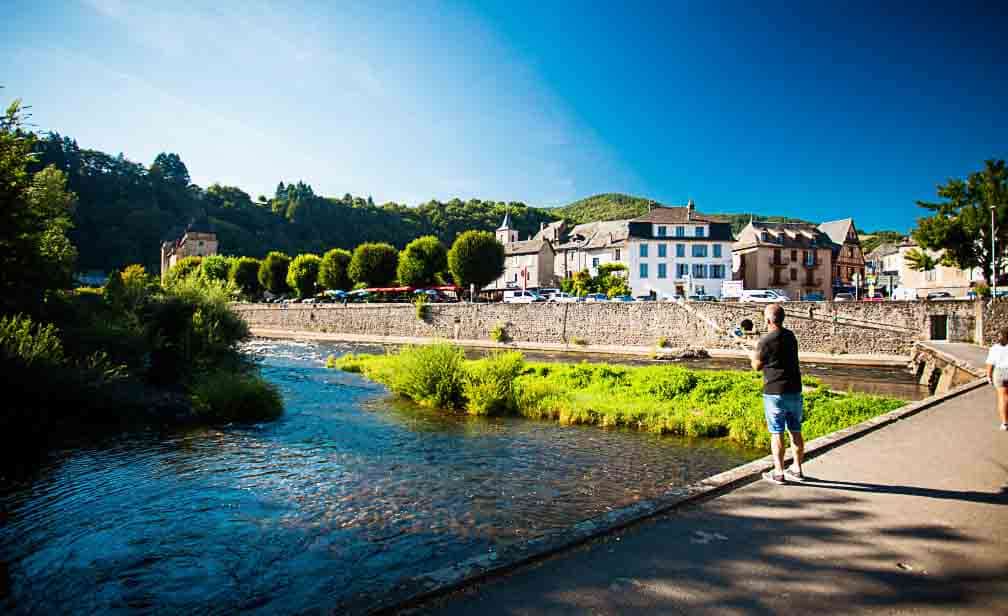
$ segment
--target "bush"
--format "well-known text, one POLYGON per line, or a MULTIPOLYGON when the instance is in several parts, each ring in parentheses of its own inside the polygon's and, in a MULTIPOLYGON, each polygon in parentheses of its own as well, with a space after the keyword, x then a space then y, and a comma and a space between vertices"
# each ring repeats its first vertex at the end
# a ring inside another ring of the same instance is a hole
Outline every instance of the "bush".
POLYGON ((504 271, 504 263, 505 255, 503 246, 492 233, 483 231, 466 231, 458 236, 447 255, 448 268, 458 286, 467 287, 472 284, 479 290, 500 277, 504 271))
POLYGON ((385 243, 365 243, 358 246, 354 251, 348 269, 349 278, 356 283, 363 283, 370 287, 385 286, 395 280, 398 260, 398 253, 392 245, 385 243))
POLYGON ((429 308, 428 304, 429 304, 427 296, 423 294, 419 294, 414 300, 415 314, 417 319, 423 321, 427 318, 429 308))
POLYGON ((300 298, 315 296, 321 259, 315 254, 303 254, 298 256, 290 263, 286 279, 287 284, 300 298))
POLYGON ((230 263, 227 257, 220 255, 210 255, 203 258, 200 268, 203 277, 209 280, 225 281, 229 280, 229 275, 230 263))
POLYGON ((260 264, 258 275, 258 279, 261 286, 266 290, 275 295, 281 295, 288 292, 287 277, 291 257, 281 252, 274 251, 269 253, 266 257, 260 264))
POLYGON ((421 405, 439 408, 458 408, 463 406, 464 355, 461 349, 450 344, 441 343, 424 346, 407 347, 392 356, 394 359, 386 383, 393 392, 413 400, 421 405))
POLYGON ((165 287, 171 286, 180 280, 200 273, 202 258, 197 256, 189 256, 178 260, 175 265, 170 268, 162 281, 165 287))
POLYGON ((470 362, 465 366, 465 378, 463 388, 463 395, 466 401, 465 406, 468 413, 474 415, 498 415, 515 411, 515 394, 514 381, 525 369, 524 359, 521 353, 512 351, 504 353, 495 353, 483 359, 470 362))
POLYGON ((490 334, 490 338, 495 342, 500 343, 507 342, 508 336, 505 328, 503 324, 498 323, 491 329, 490 334))
POLYGON ((203 419, 213 422, 251 422, 274 419, 283 414, 283 400, 277 387, 256 375, 252 375, 220 371, 200 376, 191 389, 191 399, 197 412, 203 419))
POLYGON ((325 253, 320 264, 318 283, 323 289, 332 290, 346 290, 352 285, 347 270, 352 258, 351 253, 347 250, 336 248, 325 253))
POLYGON ((410 242, 399 255, 397 274, 398 279, 401 284, 411 286, 425 286, 435 284, 440 273, 446 270, 447 264, 447 252, 443 244, 434 236, 423 236, 410 242))
POLYGON ((262 288, 259 282, 258 275, 260 267, 260 261, 250 257, 241 257, 232 262, 228 278, 241 295, 247 298, 252 298, 257 297, 261 294, 262 288))
POLYGON ((63 347, 57 329, 51 324, 36 324, 30 317, 22 315, 0 316, 0 350, 7 359, 16 361, 26 366, 58 366, 66 362, 63 347))
POLYGON ((669 346, 669 341, 666 336, 662 336, 657 339, 656 346, 659 348, 665 348, 669 346))

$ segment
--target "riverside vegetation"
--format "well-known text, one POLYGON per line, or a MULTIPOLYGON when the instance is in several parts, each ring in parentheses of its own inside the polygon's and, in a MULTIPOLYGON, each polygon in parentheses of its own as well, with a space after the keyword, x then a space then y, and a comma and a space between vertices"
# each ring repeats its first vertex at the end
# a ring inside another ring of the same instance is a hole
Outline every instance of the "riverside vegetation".
POLYGON ((112 273, 105 287, 72 289, 78 254, 72 236, 77 196, 67 188, 68 179, 63 170, 50 166, 31 174, 38 137, 24 129, 24 111, 16 101, 0 119, 0 250, 5 258, 0 274, 0 370, 7 393, 0 416, 0 452, 37 447, 58 435, 132 424, 211 423, 268 419, 283 412, 279 391, 259 377, 256 366, 242 357, 236 345, 250 335, 246 325, 228 306, 235 288, 221 279, 230 265, 224 258, 210 258, 178 268, 163 286, 139 264, 112 273))
MULTIPOLYGON (((762 377, 756 372, 695 370, 677 366, 621 366, 605 364, 563 364, 526 362, 519 352, 499 352, 480 359, 466 360, 461 348, 443 342, 427 346, 409 347, 384 354, 351 354, 327 359, 328 367, 358 373, 389 388, 392 392, 424 406, 476 415, 513 415, 568 424, 581 424, 635 429, 680 436, 726 438, 746 447, 769 447, 761 397, 762 377)), ((902 400, 865 394, 831 392, 816 379, 806 376, 804 436, 810 440, 902 406, 902 400)))

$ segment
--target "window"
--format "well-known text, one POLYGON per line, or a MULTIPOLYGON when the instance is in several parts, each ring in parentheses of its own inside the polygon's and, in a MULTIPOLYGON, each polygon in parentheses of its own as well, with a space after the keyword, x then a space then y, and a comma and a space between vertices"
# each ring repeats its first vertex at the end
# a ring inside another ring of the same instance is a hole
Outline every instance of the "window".
POLYGON ((718 258, 722 257, 722 245, 720 244, 714 244, 713 247, 713 257, 718 258))
POLYGON ((791 253, 791 259, 792 261, 796 261, 798 260, 797 255, 797 250, 792 250, 791 253))
POLYGON ((657 276, 659 279, 663 279, 667 278, 667 267, 665 263, 659 263, 658 265, 657 276))
POLYGON ((614 251, 614 260, 616 261, 620 261, 621 259, 621 250, 617 247, 614 251))
POLYGON ((641 243, 639 249, 639 256, 642 257, 648 257, 648 245, 645 243, 641 243))
POLYGON ((676 237, 685 237, 685 227, 683 226, 677 226, 676 229, 676 237))
POLYGON ((707 268, 706 264, 693 264, 693 278, 702 279, 707 278, 707 268))
POLYGON ((677 265, 676 274, 677 278, 683 278, 687 276, 689 272, 689 264, 678 263, 677 265))
POLYGON ((598 257, 596 257, 592 259, 592 266, 593 268, 597 268, 599 266, 600 260, 598 257))
POLYGON ((707 245, 703 244, 693 244, 692 247, 692 257, 707 257, 707 245))
POLYGON ((805 259, 805 263, 807 266, 811 266, 815 265, 815 253, 811 251, 807 251, 804 253, 805 259))
POLYGON ((657 255, 659 258, 663 258, 667 256, 667 246, 664 244, 659 244, 657 248, 658 251, 657 255))
POLYGON ((676 257, 685 257, 685 244, 676 244, 676 257))
POLYGON ((761 234, 761 240, 765 242, 769 242, 770 240, 770 236, 768 232, 764 230, 761 234))
POLYGON ((699 226, 695 228, 695 236, 698 237, 704 237, 705 233, 704 232, 704 228, 705 227, 699 226))
POLYGON ((663 225, 661 225, 657 227, 657 236, 660 237, 665 237, 667 234, 667 227, 663 225))
POLYGON ((709 277, 713 279, 723 279, 725 276, 725 266, 720 264, 710 265, 710 273, 709 277))
POLYGON ((790 280, 792 281, 796 281, 797 279, 797 270, 791 267, 790 272, 790 280))
POLYGON ((648 277, 648 263, 641 263, 639 266, 639 277, 643 279, 648 277))

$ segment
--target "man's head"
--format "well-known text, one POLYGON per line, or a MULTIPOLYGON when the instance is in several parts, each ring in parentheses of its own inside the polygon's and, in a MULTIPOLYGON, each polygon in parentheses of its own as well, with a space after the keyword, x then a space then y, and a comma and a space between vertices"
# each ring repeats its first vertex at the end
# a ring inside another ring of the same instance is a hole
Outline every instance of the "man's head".
POLYGON ((770 327, 777 328, 781 327, 784 321, 785 313, 780 304, 775 303, 773 304, 767 305, 764 311, 764 315, 766 322, 770 327))

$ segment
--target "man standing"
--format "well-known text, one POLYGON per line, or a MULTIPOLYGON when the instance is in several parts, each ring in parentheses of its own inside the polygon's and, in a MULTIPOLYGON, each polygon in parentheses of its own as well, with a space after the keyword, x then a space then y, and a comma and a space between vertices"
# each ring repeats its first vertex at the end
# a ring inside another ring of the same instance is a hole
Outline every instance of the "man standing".
POLYGON ((793 332, 783 327, 785 312, 779 304, 769 304, 763 312, 769 333, 762 337, 750 357, 753 370, 763 370, 764 378, 763 396, 765 415, 771 438, 771 445, 774 462, 774 469, 763 474, 765 480, 778 484, 784 484, 788 481, 803 482, 802 466, 804 451, 804 444, 801 431, 803 416, 802 384, 798 358, 798 342, 793 332), (795 461, 790 469, 784 470, 784 452, 783 433, 785 429, 789 432, 795 461))

